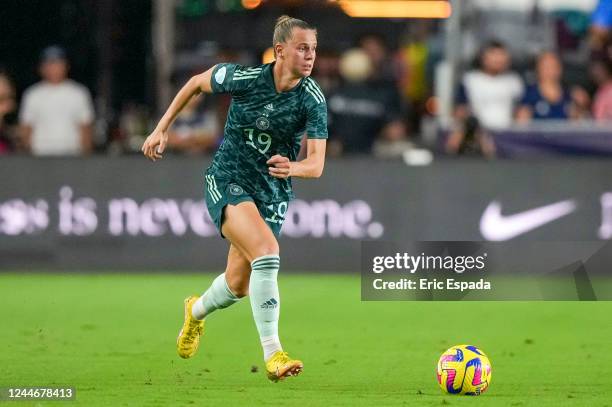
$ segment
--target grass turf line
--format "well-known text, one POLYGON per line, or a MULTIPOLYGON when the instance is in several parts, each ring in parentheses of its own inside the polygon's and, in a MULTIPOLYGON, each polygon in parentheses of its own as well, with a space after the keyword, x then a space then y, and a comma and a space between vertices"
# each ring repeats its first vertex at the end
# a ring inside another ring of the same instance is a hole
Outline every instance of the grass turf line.
MULTIPOLYGON (((608 379, 612 374, 612 356, 610 349, 612 302, 360 302, 359 276, 280 274, 282 307, 280 333, 284 348, 306 364, 302 375, 274 385, 265 379, 258 338, 247 298, 229 309, 216 312, 207 320, 207 332, 198 356, 186 361, 177 357, 174 342, 182 321, 182 299, 189 294, 203 292, 216 274, 96 275, 0 274, 0 387, 70 385, 77 388, 77 401, 71 405, 138 405, 157 406, 184 405, 265 406, 285 404, 304 406, 541 406, 612 406, 612 388, 608 379), (435 380, 435 365, 440 353, 453 344, 471 343, 486 351, 493 364, 492 388, 480 398, 443 395, 435 380)), ((9 405, 34 405, 30 403, 13 403, 9 405)), ((56 405, 54 401, 35 404, 56 405)))

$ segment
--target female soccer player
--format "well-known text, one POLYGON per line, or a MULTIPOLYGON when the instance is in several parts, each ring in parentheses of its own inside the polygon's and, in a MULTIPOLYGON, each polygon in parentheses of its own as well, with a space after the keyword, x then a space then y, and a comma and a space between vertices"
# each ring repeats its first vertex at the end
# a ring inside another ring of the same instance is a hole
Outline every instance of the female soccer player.
POLYGON ((255 322, 260 336, 268 378, 275 381, 300 373, 304 367, 302 361, 292 359, 282 349, 278 334, 280 302, 277 278, 280 263, 278 238, 288 204, 293 197, 291 177, 318 178, 323 172, 327 134, 327 112, 325 99, 321 90, 310 76, 315 61, 317 41, 317 30, 301 20, 282 15, 277 21, 273 37, 275 62, 254 67, 248 67, 227 63, 218 64, 201 74, 192 77, 176 96, 156 128, 141 147, 144 155, 154 161, 161 158, 168 139, 167 132, 175 117, 193 96, 203 92, 214 93, 229 92, 232 97, 222 143, 205 175, 207 208, 222 237, 226 237, 230 243, 226 271, 217 277, 201 297, 193 296, 184 299, 185 320, 177 340, 178 354, 184 358, 192 357, 197 350, 203 331, 205 318, 216 310, 229 307, 248 293, 255 322), (295 161, 305 132, 307 136, 307 157, 301 161, 295 161))

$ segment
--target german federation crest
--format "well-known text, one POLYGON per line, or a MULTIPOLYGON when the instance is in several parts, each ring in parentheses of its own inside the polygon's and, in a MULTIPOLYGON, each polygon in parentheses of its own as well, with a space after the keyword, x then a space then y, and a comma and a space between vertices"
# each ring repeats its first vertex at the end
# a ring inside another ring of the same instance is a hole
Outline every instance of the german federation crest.
POLYGON ((259 117, 256 121, 256 127, 261 130, 266 130, 269 128, 270 124, 269 120, 265 117, 261 116, 263 117, 259 117))
POLYGON ((238 185, 234 184, 231 184, 229 188, 231 194, 237 196, 243 194, 244 192, 243 188, 238 185))

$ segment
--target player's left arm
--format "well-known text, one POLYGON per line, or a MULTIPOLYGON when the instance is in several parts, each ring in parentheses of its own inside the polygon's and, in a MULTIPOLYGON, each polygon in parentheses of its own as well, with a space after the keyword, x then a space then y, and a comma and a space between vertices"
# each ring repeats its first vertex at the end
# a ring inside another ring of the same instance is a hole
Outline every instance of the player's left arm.
POLYGON ((326 143, 326 139, 307 139, 307 155, 304 160, 292 162, 286 157, 280 155, 276 155, 270 158, 267 162, 269 166, 269 174, 274 177, 279 178, 297 177, 302 178, 318 178, 322 175, 325 161, 326 143))

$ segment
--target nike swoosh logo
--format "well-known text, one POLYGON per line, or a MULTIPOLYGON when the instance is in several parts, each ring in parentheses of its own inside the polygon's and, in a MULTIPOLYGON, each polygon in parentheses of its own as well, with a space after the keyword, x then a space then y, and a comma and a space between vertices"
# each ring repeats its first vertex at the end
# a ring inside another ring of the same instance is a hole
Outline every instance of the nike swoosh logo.
POLYGON ((493 201, 488 205, 483 214, 480 221, 480 231, 483 237, 490 241, 502 241, 509 240, 554 221, 575 211, 577 206, 574 200, 565 200, 556 203, 532 209, 508 216, 501 215, 501 203, 497 201, 493 201))

